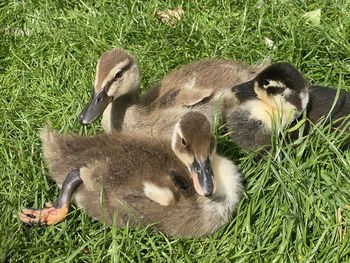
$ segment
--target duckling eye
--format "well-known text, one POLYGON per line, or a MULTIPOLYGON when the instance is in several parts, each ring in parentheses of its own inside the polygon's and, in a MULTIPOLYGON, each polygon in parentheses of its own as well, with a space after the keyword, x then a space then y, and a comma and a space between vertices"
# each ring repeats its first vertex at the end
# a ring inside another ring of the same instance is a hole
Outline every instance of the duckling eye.
POLYGON ((123 72, 122 71, 118 71, 115 76, 114 78, 115 80, 121 78, 123 74, 123 72))
POLYGON ((187 144, 184 138, 181 138, 182 145, 185 147, 187 144))
POLYGON ((262 81, 263 86, 269 86, 270 82, 268 81, 270 80, 264 79, 262 81))

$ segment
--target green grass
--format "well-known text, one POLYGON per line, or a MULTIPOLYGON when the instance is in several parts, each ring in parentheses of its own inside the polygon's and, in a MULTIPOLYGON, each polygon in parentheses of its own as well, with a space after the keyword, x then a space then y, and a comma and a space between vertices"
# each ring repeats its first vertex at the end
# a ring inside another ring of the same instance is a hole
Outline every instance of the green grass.
POLYGON ((96 60, 104 50, 117 46, 130 50, 138 60, 142 74, 142 87, 144 91, 176 66, 202 58, 222 57, 254 63, 269 57, 274 61, 288 61, 296 65, 312 83, 334 86, 350 91, 350 1, 219 1, 172 1, 168 3, 155 1, 79 1, 21 1, 10 0, 0 3, 0 121, 1 125, 0 172, 0 261, 5 262, 61 262, 65 261, 88 262, 115 261, 198 262, 350 262, 350 210, 344 209, 342 223, 345 234, 342 240, 338 232, 337 209, 350 203, 350 151, 339 146, 346 134, 332 133, 320 125, 309 137, 301 139, 297 145, 277 146, 259 162, 254 160, 255 153, 237 152, 237 147, 227 137, 219 135, 219 152, 236 160, 245 176, 246 193, 233 220, 210 237, 195 239, 169 239, 148 229, 126 229, 110 228, 89 218, 84 212, 74 207, 65 221, 53 227, 28 229, 14 215, 25 206, 42 207, 46 201, 53 200, 58 193, 58 188, 48 176, 47 166, 42 157, 38 130, 48 122, 60 131, 73 131, 82 134, 94 134, 101 131, 98 124, 84 128, 78 125, 76 117, 88 99, 92 84, 96 60), (182 6, 185 11, 183 19, 172 28, 154 17, 154 11, 182 6), (321 8, 321 23, 317 26, 304 20, 303 13, 321 8), (269 48, 264 41, 265 36, 274 41, 276 48, 269 48))

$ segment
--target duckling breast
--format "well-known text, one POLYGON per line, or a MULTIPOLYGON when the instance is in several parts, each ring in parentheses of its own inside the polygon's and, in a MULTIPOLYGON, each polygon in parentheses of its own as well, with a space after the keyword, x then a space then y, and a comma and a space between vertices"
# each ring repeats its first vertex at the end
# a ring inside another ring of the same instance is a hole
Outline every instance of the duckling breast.
MULTIPOLYGON (((227 127, 230 136, 236 144, 244 148, 250 149, 254 149, 260 146, 270 145, 271 141, 271 129, 267 126, 263 120, 257 119, 251 117, 251 113, 247 110, 239 107, 235 109, 228 114, 227 121, 227 127)), ((271 122, 271 118, 269 121, 271 122)))

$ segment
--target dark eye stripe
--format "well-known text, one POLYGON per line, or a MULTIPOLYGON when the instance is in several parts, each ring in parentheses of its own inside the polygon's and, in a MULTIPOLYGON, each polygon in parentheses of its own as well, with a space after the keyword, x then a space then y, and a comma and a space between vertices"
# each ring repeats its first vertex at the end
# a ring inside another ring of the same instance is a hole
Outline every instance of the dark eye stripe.
POLYGON ((275 87, 271 86, 273 87, 269 87, 266 89, 268 94, 276 95, 277 94, 281 94, 284 90, 284 88, 280 87, 275 87))

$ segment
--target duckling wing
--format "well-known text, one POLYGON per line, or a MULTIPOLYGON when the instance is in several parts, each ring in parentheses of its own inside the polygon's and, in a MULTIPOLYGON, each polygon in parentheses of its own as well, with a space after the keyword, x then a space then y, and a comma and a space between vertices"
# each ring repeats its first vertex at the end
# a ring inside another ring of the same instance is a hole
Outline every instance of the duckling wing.
POLYGON ((230 92, 231 87, 240 83, 242 83, 251 79, 266 66, 265 64, 250 66, 246 64, 224 59, 210 59, 200 61, 185 65, 170 72, 161 82, 157 89, 157 95, 159 99, 157 103, 162 106, 169 107, 171 103, 183 106, 193 106, 197 104, 208 100, 217 95, 221 97, 224 91, 230 92))
POLYGON ((193 106, 200 103, 210 99, 214 93, 213 90, 202 88, 204 89, 194 89, 196 90, 185 89, 181 90, 181 91, 178 98, 176 99, 184 106, 193 106))

